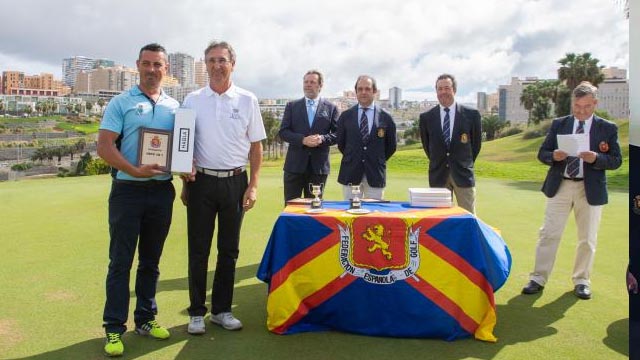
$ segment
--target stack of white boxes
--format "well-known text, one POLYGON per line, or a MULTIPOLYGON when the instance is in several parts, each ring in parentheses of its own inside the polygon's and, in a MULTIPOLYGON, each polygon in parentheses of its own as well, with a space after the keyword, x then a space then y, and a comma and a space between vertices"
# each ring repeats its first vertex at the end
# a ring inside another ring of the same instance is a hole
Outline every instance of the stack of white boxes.
POLYGON ((417 207, 428 207, 445 208, 452 207, 453 205, 452 195, 450 190, 445 188, 409 188, 410 205, 417 207))

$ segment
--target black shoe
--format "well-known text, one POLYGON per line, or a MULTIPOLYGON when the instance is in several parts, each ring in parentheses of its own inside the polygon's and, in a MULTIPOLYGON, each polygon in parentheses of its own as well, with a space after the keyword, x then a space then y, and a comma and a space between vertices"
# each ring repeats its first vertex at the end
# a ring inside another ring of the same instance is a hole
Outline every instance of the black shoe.
POLYGON ((589 285, 581 284, 580 285, 576 285, 574 288, 574 295, 581 299, 586 300, 590 299, 592 295, 589 285))
POLYGON ((522 289, 522 294, 528 294, 526 295, 535 294, 541 292, 544 288, 545 287, 532 280, 530 280, 528 284, 522 289))

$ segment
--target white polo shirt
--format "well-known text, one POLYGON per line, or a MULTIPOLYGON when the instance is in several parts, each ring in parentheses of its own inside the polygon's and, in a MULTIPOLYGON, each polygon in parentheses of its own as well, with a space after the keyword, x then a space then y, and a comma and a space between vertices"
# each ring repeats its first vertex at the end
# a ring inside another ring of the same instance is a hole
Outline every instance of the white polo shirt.
POLYGON ((183 107, 195 110, 196 114, 194 155, 195 165, 203 168, 219 170, 228 170, 247 165, 249 152, 251 143, 266 139, 266 133, 261 115, 257 98, 254 94, 232 84, 230 88, 224 93, 219 95, 208 86, 190 93, 183 102, 183 107))

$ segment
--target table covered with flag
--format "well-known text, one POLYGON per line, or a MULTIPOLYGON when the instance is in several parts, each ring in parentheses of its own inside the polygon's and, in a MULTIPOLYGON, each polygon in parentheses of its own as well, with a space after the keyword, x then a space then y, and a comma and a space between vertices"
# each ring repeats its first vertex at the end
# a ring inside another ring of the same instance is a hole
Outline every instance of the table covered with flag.
POLYGON ((494 294, 505 282, 510 272, 511 258, 508 248, 499 233, 462 208, 412 208, 406 203, 364 203, 363 208, 372 212, 359 215, 346 212, 349 203, 324 201, 324 212, 309 214, 307 206, 288 205, 276 221, 257 274, 259 279, 268 283, 267 324, 269 331, 280 334, 290 334, 309 331, 334 330, 377 336, 456 339, 472 336, 480 340, 496 342, 493 330, 497 320, 494 294))

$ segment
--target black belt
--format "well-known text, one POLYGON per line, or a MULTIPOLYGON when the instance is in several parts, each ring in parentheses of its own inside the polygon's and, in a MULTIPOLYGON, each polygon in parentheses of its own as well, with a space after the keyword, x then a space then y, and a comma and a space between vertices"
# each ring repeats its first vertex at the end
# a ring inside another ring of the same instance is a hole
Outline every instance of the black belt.
POLYGON ((246 168, 244 166, 233 169, 227 170, 221 170, 209 169, 200 167, 196 167, 197 172, 207 175, 208 175, 220 178, 225 178, 239 175, 245 172, 246 168))
POLYGON ((577 178, 563 177, 564 180, 574 181, 577 182, 579 181, 583 181, 583 178, 577 178))
POLYGON ((153 179, 149 180, 140 180, 142 181, 129 180, 115 179, 114 177, 113 182, 117 184, 122 184, 135 186, 142 187, 151 187, 158 186, 170 183, 172 181, 171 179, 165 180, 157 180, 153 179))

